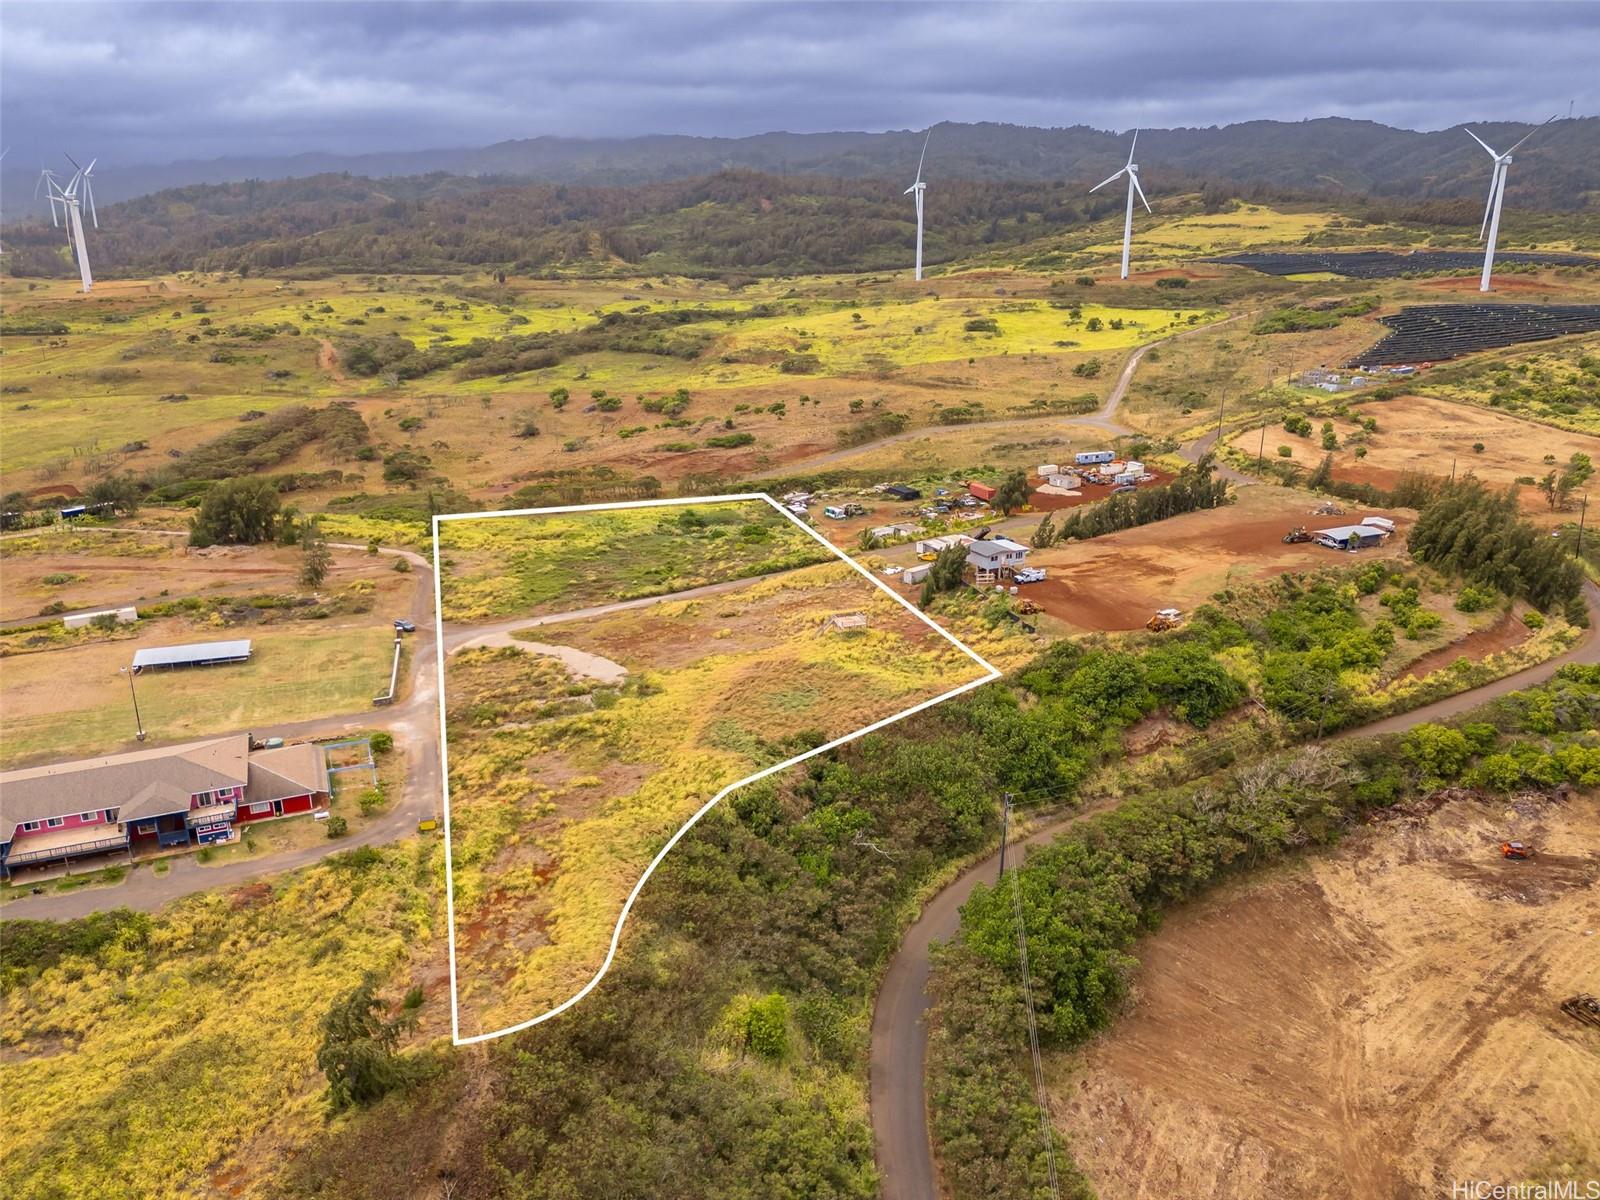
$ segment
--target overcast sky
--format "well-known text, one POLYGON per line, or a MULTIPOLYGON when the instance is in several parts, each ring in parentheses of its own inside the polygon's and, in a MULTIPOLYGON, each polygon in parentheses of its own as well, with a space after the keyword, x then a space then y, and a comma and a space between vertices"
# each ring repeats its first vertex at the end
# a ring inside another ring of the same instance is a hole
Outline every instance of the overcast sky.
POLYGON ((7 0, 0 10, 0 137, 24 162, 68 150, 123 163, 320 151, 347 153, 466 146, 539 135, 620 136, 659 132, 737 136, 774 130, 903 129, 951 120, 1126 129, 1338 114, 1426 130, 1482 119, 1536 120, 1555 112, 1595 113, 1600 3, 1511 3, 1046 3, 485 3, 36 3, 7 0))

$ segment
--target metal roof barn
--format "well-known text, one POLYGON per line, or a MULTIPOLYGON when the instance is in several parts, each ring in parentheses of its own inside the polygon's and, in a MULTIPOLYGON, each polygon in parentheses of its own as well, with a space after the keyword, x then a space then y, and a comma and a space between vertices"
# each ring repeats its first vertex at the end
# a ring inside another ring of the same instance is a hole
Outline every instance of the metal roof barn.
POLYGON ((251 654, 251 642, 247 639, 239 640, 198 643, 167 647, 152 647, 136 651, 133 662, 134 671, 163 667, 200 666, 247 661, 251 654))

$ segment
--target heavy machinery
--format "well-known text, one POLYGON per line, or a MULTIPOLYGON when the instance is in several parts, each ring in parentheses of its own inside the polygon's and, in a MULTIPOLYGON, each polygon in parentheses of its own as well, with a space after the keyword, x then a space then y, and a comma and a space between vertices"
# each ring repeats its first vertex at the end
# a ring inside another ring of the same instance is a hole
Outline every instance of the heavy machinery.
POLYGON ((933 562, 937 560, 938 554, 934 552, 926 552, 918 555, 918 560, 924 562, 933 562))
POLYGON ((1533 852, 1532 848, 1520 841, 1506 841, 1501 843, 1500 850, 1503 858, 1514 860, 1524 860, 1532 856, 1533 852))
POLYGON ((1182 616, 1181 611, 1173 608, 1161 609, 1147 621, 1146 628, 1151 631, 1156 632, 1168 631, 1177 628, 1181 624, 1182 616))
POLYGON ((1588 994, 1578 994, 1564 1001, 1560 1007, 1562 1012, 1581 1022, 1600 1028, 1600 999, 1588 994))
POLYGON ((1021 599, 1016 603, 1014 611, 1022 615, 1032 615, 1040 613, 1043 611, 1042 607, 1037 603, 1029 599, 1021 599))
POLYGON ((1283 536, 1281 540, 1285 544, 1293 544, 1308 543, 1312 540, 1312 536, 1304 526, 1297 526, 1283 536))

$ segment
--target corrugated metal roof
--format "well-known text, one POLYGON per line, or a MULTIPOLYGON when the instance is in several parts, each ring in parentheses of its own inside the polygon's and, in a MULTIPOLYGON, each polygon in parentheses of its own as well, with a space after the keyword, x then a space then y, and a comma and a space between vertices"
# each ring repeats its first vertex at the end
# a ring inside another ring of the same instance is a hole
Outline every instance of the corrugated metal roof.
POLYGON ((248 658, 251 653, 251 641, 248 639, 199 643, 167 647, 151 647, 136 651, 133 662, 135 668, 158 666, 193 665, 224 661, 238 661, 248 658))
POLYGON ((1365 537, 1383 537, 1388 535, 1391 531, 1381 527, 1361 524, 1332 527, 1314 531, 1314 536, 1327 536, 1344 542, 1353 534, 1365 537))

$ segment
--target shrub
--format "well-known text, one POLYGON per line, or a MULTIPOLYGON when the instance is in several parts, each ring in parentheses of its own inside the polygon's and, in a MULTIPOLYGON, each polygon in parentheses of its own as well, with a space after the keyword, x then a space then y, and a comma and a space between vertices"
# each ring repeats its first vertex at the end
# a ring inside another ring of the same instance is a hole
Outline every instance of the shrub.
POLYGON ((386 731, 379 731, 372 734, 369 739, 371 748, 374 754, 385 754, 393 750, 394 744, 393 735, 386 731))
POLYGON ((329 839, 334 839, 344 836, 348 833, 348 822, 344 817, 335 815, 330 817, 326 824, 326 834, 329 839))

